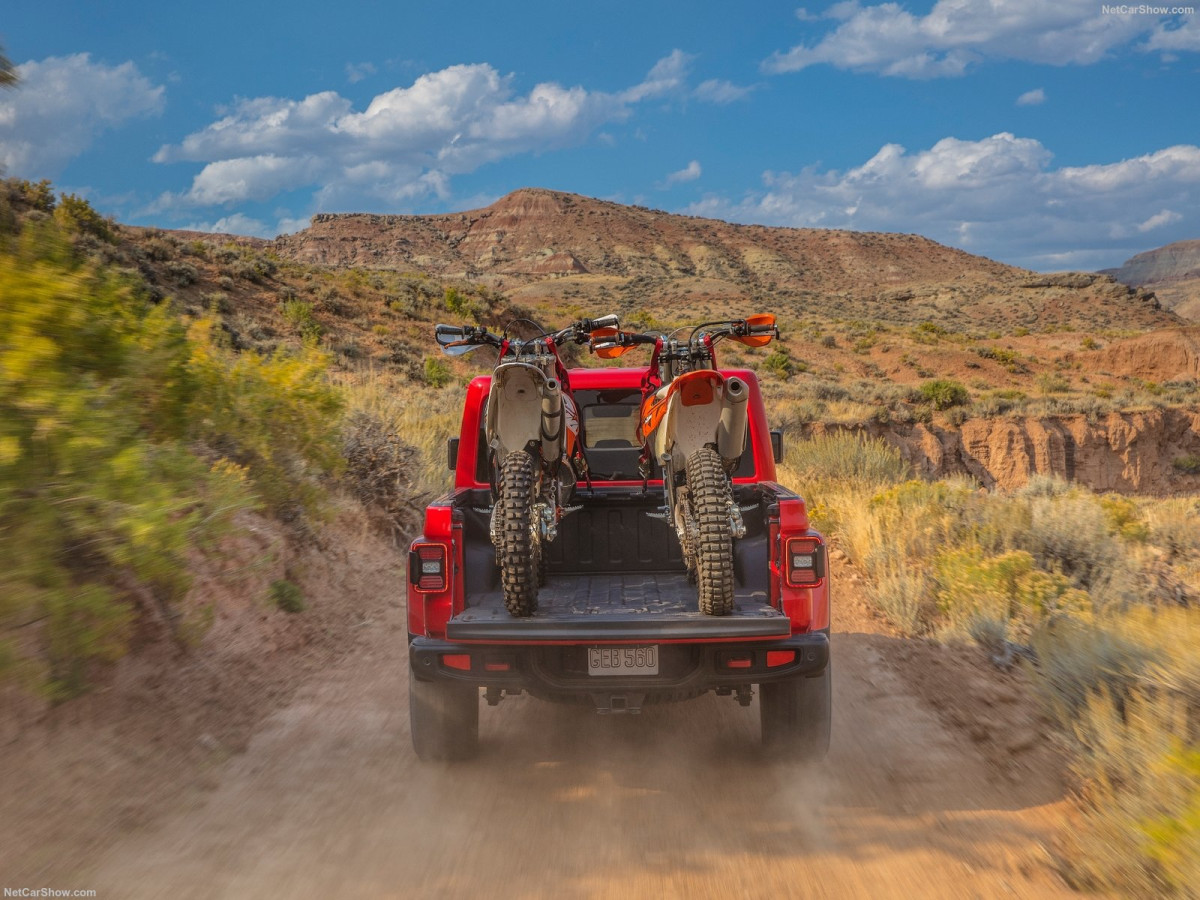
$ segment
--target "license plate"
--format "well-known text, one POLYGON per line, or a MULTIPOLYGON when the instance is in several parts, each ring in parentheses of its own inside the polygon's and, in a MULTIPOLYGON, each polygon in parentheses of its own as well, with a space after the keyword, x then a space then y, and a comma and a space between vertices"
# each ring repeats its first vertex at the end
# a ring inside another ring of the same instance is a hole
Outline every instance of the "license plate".
POLYGON ((655 644, 645 646, 601 647, 588 647, 588 675, 603 676, 641 674, 657 675, 659 670, 658 659, 658 648, 655 644))

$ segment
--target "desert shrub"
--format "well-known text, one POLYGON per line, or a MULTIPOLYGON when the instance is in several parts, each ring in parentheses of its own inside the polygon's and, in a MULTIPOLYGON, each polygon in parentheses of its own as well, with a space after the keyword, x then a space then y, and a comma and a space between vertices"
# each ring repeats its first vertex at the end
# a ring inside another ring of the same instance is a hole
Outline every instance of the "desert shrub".
POLYGON ((1032 555, 1025 551, 1015 550, 988 557, 979 547, 967 546, 940 553, 933 562, 937 580, 939 608, 950 628, 970 633, 977 622, 989 621, 1003 624, 1006 630, 1027 642, 1037 623, 1062 613, 1077 614, 1090 610, 1090 599, 1086 593, 1073 588, 1065 577, 1036 569, 1032 555))
POLYGON ((1070 389, 1070 382, 1062 375, 1055 373, 1041 373, 1036 379, 1039 390, 1043 395, 1066 392, 1070 389))
POLYGON ((976 354, 985 359, 991 359, 1001 364, 1006 370, 1016 374, 1023 374, 1028 373, 1029 369, 1022 360, 1020 354, 1012 350, 990 346, 983 346, 975 349, 976 354))
POLYGON ((322 333, 322 327, 314 318, 312 304, 305 301, 295 300, 287 300, 280 304, 280 311, 283 317, 296 333, 306 342, 316 342, 322 333))
POLYGON ((1065 496, 1033 496, 1029 499, 1031 514, 1029 530, 1020 538, 1020 547, 1032 553, 1041 567, 1050 571, 1059 571, 1070 577, 1081 587, 1088 588, 1120 557, 1117 544, 1109 529, 1109 520, 1104 509, 1094 497, 1082 491, 1065 496))
POLYGON ((167 263, 165 269, 178 286, 187 286, 195 282, 198 278, 199 274, 197 268, 190 263, 177 261, 172 261, 167 263))
POLYGON ((413 473, 418 464, 417 449, 401 440, 394 425, 363 409, 357 409, 347 416, 344 433, 344 455, 347 461, 344 478, 352 493, 365 505, 378 507, 394 520, 398 520, 409 508, 409 503, 414 494, 413 486, 413 473))
POLYGON ((282 611, 290 613, 298 613, 304 611, 307 607, 302 591, 294 582, 284 579, 280 579, 272 582, 269 589, 270 598, 274 605, 282 611))
POLYGON ((427 357, 424 362, 423 369, 423 377, 425 382, 432 387, 437 388, 443 387, 450 382, 452 375, 448 365, 441 359, 434 357, 427 357))
POLYGON ((1099 502, 1106 516, 1111 533, 1135 542, 1144 542, 1149 538, 1150 532, 1148 523, 1143 520, 1137 503, 1128 497, 1112 494, 1099 498, 1099 502))
POLYGON ((840 431, 815 436, 808 440, 791 442, 786 453, 786 466, 801 483, 831 483, 867 487, 876 487, 893 483, 907 477, 910 468, 895 448, 880 439, 870 439, 858 433, 840 431))
POLYGON ((1039 662, 1034 680, 1067 730, 1075 750, 1074 772, 1081 785, 1079 825, 1067 835, 1062 864, 1074 882, 1084 887, 1114 891, 1131 896, 1189 896, 1200 875, 1200 655, 1196 650, 1200 636, 1200 614, 1190 609, 1150 609, 1142 606, 1103 622, 1066 621, 1037 637, 1039 662))
POLYGON ((1186 474, 1193 475, 1200 474, 1200 454, 1190 454, 1183 456, 1174 458, 1171 465, 1178 471, 1186 474))
POLYGON ((762 368, 781 380, 787 380, 797 371, 797 367, 784 347, 777 347, 762 360, 762 368))
POLYGON ((1195 500, 1173 499, 1156 503, 1148 508, 1146 514, 1150 542, 1165 549, 1171 558, 1185 557, 1200 551, 1200 505, 1195 500))
POLYGON ((151 305, 133 283, 100 267, 75 262, 65 242, 48 231, 24 234, 16 252, 0 252, 0 371, 0 506, 0 643, 17 624, 40 621, 44 640, 31 657, 11 651, 7 658, 23 660, 32 681, 55 699, 82 691, 93 663, 114 659, 124 651, 133 615, 126 584, 141 585, 150 601, 167 609, 189 586, 182 554, 191 543, 224 527, 232 511, 252 504, 240 470, 207 464, 187 449, 195 388, 186 368, 190 347, 184 330, 165 305, 151 305))
POLYGON ((837 341, 835 336, 831 334, 827 334, 822 337, 820 341, 821 345, 826 348, 832 349, 837 347, 837 341))
POLYGON ((922 384, 917 390, 919 398, 924 402, 928 403, 936 410, 943 410, 968 403, 971 399, 965 386, 958 382, 950 379, 936 379, 922 384))
POLYGON ((292 353, 278 352, 268 357, 249 351, 233 354, 216 339, 212 320, 201 320, 191 326, 186 370, 195 388, 187 412, 191 433, 246 470, 258 495, 280 516, 319 512, 324 493, 318 479, 323 473, 338 472, 342 465, 340 425, 344 399, 325 377, 329 356, 309 346, 292 353))
POLYGON ((72 194, 63 193, 60 197, 59 202, 53 212, 54 221, 68 231, 79 234, 87 234, 109 243, 115 241, 111 223, 97 213, 87 200, 72 194))

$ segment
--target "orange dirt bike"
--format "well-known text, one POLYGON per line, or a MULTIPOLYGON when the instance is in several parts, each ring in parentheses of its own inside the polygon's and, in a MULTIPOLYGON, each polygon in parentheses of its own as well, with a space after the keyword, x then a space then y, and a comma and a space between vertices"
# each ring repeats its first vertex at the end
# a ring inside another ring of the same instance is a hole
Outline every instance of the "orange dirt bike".
POLYGON ((772 315, 758 315, 739 320, 703 323, 692 328, 687 338, 678 337, 687 327, 666 334, 625 332, 609 327, 592 333, 591 348, 600 358, 614 358, 641 344, 653 345, 653 354, 642 384, 643 394, 637 436, 642 445, 641 473, 644 480, 649 478, 653 460, 662 467, 667 517, 678 537, 689 576, 698 584, 700 612, 710 615, 727 615, 733 612, 734 592, 732 540, 745 535, 745 525, 733 495, 730 477, 746 445, 748 385, 739 378, 723 376, 717 369, 715 345, 726 337, 752 347, 764 346, 779 334, 772 315))
POLYGON ((566 342, 587 343, 594 330, 617 327, 618 316, 612 315, 582 320, 551 334, 526 318, 512 321, 497 335, 480 326, 436 325, 436 341, 448 355, 462 355, 486 345, 498 349, 498 362, 492 376, 485 417, 485 435, 489 452, 493 501, 489 534, 495 548, 507 611, 518 617, 531 616, 537 608, 538 587, 545 582, 545 560, 541 544, 554 540, 578 478, 588 479, 578 412, 558 350, 566 342), (534 337, 519 338, 509 333, 522 323, 538 332, 534 337))

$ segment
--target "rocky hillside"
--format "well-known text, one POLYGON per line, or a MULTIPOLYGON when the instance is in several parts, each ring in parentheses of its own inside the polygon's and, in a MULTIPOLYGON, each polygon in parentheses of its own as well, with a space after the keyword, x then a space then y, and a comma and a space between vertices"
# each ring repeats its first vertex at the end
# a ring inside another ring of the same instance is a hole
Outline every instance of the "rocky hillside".
POLYGON ((589 305, 599 301, 628 312, 650 308, 663 318, 708 313, 741 302, 766 303, 795 314, 913 323, 928 321, 962 327, 1155 328, 1179 323, 1176 317, 1161 310, 1152 295, 1095 274, 1038 275, 942 245, 916 235, 747 226, 623 205, 550 190, 522 189, 505 196, 489 207, 455 214, 416 216, 348 214, 314 216, 310 229, 276 240, 275 249, 282 257, 309 264, 419 272, 475 282, 503 291, 518 302, 589 305))
POLYGON ((1152 290, 1160 299, 1164 307, 1173 310, 1185 319, 1200 320, 1200 240, 1189 240, 1174 243, 1133 256, 1119 268, 1103 270, 1101 274, 1108 275, 1125 285, 1152 290))

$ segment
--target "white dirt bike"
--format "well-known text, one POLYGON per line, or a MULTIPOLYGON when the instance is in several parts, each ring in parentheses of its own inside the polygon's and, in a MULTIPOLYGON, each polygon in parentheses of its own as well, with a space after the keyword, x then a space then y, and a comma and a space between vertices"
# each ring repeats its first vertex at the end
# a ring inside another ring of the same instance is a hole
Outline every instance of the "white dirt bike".
POLYGON ((500 572, 506 608, 512 616, 528 617, 537 610, 538 587, 545 583, 546 563, 542 544, 554 540, 577 480, 588 478, 578 411, 558 349, 566 342, 587 343, 592 331, 617 327, 618 317, 612 314, 595 319, 583 319, 559 331, 547 332, 529 320, 519 319, 509 323, 498 335, 481 326, 436 325, 435 339, 448 355, 462 355, 486 345, 499 351, 487 401, 485 433, 490 458, 493 502, 490 530, 500 572), (509 334, 522 323, 538 332, 535 337, 519 338, 509 334))
POLYGON ((745 448, 749 390, 744 380, 718 372, 714 346, 726 337, 752 347, 764 346, 779 334, 773 315, 758 315, 739 320, 705 323, 692 327, 687 339, 677 337, 686 327, 667 334, 623 332, 616 328, 599 329, 592 334, 591 348, 600 358, 614 358, 641 344, 653 345, 653 354, 643 381, 643 394, 637 435, 642 444, 641 472, 648 479, 653 460, 662 467, 667 517, 679 539, 688 574, 698 585, 700 611, 709 615, 730 615, 734 607, 733 539, 745 536, 745 525, 733 495, 730 476, 745 448))

